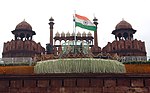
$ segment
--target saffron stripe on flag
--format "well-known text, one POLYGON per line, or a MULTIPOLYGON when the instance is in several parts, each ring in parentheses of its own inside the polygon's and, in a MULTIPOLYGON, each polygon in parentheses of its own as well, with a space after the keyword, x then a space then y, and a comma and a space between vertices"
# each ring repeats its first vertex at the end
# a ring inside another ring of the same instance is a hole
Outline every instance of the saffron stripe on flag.
POLYGON ((78 15, 79 14, 75 14, 76 17, 83 20, 89 20, 87 17, 78 15))

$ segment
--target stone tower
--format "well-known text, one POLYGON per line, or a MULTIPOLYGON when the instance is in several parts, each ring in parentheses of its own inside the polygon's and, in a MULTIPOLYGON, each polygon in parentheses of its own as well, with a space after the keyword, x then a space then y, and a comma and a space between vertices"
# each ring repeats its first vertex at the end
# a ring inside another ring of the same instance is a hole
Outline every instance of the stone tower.
POLYGON ((16 26, 15 30, 12 31, 12 34, 14 34, 14 40, 9 41, 4 43, 2 56, 3 58, 16 57, 32 57, 36 55, 34 54, 42 54, 40 53, 45 52, 45 50, 41 45, 40 43, 37 43, 32 39, 34 34, 35 36, 36 34, 34 30, 33 32, 31 25, 24 20, 25 21, 23 21, 16 26))
POLYGON ((54 19, 52 17, 48 20, 50 21, 49 26, 50 24, 50 45, 54 46, 53 45, 53 29, 54 21, 53 23, 54 19))
POLYGON ((94 23, 96 27, 96 31, 94 31, 94 44, 91 49, 91 52, 95 55, 99 55, 97 54, 101 53, 101 49, 98 45, 97 29, 98 21, 98 20, 95 16, 93 20, 94 22, 92 23, 94 23))
POLYGON ((50 22, 49 21, 50 29, 50 43, 46 44, 46 48, 47 54, 51 54, 54 53, 53 40, 53 25, 56 23, 52 22, 55 20, 51 17, 49 20, 50 22))
POLYGON ((96 27, 96 31, 94 31, 94 46, 98 46, 98 42, 97 35, 97 29, 98 21, 97 23, 98 20, 95 16, 93 20, 94 22, 92 23, 94 23, 96 27))

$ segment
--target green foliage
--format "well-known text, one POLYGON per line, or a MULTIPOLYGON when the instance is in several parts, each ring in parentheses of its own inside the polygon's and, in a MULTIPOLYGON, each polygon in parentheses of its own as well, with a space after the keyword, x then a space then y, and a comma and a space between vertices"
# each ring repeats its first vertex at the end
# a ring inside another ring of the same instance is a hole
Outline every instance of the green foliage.
POLYGON ((96 59, 92 58, 74 58, 70 59, 59 59, 53 60, 41 61, 36 64, 34 68, 34 72, 39 74, 40 73, 124 73, 126 72, 125 67, 123 64, 115 60, 96 59))

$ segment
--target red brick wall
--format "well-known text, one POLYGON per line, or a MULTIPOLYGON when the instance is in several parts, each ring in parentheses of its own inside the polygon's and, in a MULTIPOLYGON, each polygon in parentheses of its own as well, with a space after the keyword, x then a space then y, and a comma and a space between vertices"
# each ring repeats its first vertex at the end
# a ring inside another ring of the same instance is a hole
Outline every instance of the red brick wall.
POLYGON ((150 93, 150 74, 49 74, 45 75, 1 75, 0 78, 0 93, 150 93))

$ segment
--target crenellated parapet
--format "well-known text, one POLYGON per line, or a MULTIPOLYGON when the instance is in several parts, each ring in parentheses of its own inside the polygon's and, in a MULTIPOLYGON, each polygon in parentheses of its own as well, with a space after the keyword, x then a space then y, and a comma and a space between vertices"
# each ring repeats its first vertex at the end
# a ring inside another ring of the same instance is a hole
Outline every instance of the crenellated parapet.
POLYGON ((101 50, 104 52, 112 54, 116 53, 120 56, 146 56, 145 42, 143 42, 140 40, 134 39, 136 40, 120 40, 118 41, 116 40, 111 43, 109 41, 108 44, 101 50))
MULTIPOLYGON (((67 32, 67 33, 62 32, 62 33, 57 32, 55 35, 54 39, 55 43, 58 39, 61 43, 62 40, 66 41, 69 40, 74 40, 75 33, 74 32, 72 33, 67 32)), ((76 35, 77 38, 75 39, 83 41, 81 40, 87 40, 85 41, 90 40, 88 41, 93 42, 93 38, 94 39, 91 33, 90 32, 86 33, 85 32, 81 33, 79 31, 76 35)))

